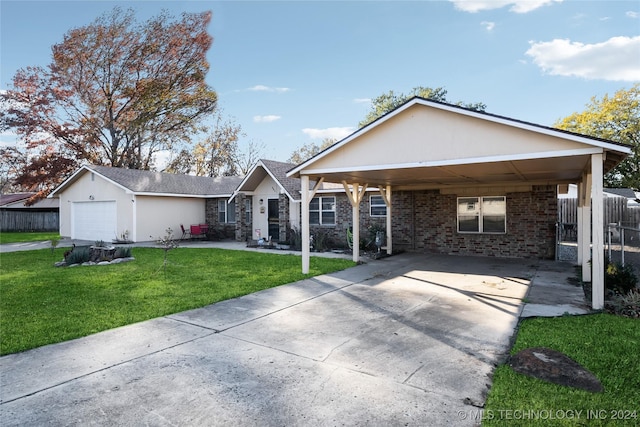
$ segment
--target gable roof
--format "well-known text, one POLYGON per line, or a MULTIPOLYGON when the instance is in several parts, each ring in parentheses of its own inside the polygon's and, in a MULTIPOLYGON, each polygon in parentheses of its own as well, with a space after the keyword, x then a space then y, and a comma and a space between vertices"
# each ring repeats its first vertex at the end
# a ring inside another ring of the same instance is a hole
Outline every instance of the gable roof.
POLYGON ((294 164, 264 159, 260 159, 247 174, 237 187, 234 192, 232 199, 240 192, 249 192, 254 191, 265 178, 269 176, 278 184, 280 188, 291 200, 299 200, 300 180, 296 178, 291 178, 286 176, 287 171, 292 168, 294 164))
POLYGON ((551 128, 422 98, 414 97, 399 107, 360 129, 289 171, 287 177, 298 177, 303 173, 313 180, 322 177, 331 182, 345 181, 373 185, 393 185, 397 188, 435 188, 497 185, 509 183, 529 184, 533 183, 548 184, 577 182, 591 158, 591 154, 605 153, 604 172, 608 171, 630 153, 630 148, 623 144, 551 128))
MULTIPOLYGON (((231 200, 240 192, 253 192, 268 175, 277 183, 281 190, 292 200, 297 201, 301 200, 300 189, 301 180, 298 178, 288 177, 287 172, 296 165, 290 163, 282 162, 264 159, 260 159, 252 168, 235 190, 231 200)), ((319 192, 344 192, 344 187, 341 185, 336 185, 332 183, 322 183, 319 192)), ((314 188, 315 180, 310 183, 310 188, 314 188)))
POLYGON ((198 176, 164 173, 160 172, 92 165, 85 165, 77 171, 52 192, 48 197, 54 197, 74 183, 85 173, 92 172, 127 191, 137 195, 171 196, 209 198, 216 197, 227 197, 231 195, 243 177, 202 177, 198 176))

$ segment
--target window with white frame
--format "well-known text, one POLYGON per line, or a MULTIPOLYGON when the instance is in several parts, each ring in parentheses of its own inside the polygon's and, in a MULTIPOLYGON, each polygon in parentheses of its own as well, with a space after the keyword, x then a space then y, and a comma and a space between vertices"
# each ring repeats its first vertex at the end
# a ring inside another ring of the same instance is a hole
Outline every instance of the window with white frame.
POLYGON ((387 212, 387 207, 384 201, 384 198, 380 195, 370 195, 370 217, 382 217, 386 216, 387 212))
POLYGON ((252 220, 252 199, 248 198, 244 200, 245 206, 245 218, 246 224, 251 224, 252 220))
POLYGON ((236 206, 235 199, 229 203, 225 200, 218 200, 218 219, 219 223, 236 223, 235 212, 235 204, 236 206))
POLYGON ((309 204, 309 218, 310 224, 319 225, 335 225, 336 217, 336 204, 335 197, 314 197, 309 204))
POLYGON ((463 233, 506 233, 506 198, 503 196, 488 196, 484 197, 459 197, 457 205, 458 232, 463 233))

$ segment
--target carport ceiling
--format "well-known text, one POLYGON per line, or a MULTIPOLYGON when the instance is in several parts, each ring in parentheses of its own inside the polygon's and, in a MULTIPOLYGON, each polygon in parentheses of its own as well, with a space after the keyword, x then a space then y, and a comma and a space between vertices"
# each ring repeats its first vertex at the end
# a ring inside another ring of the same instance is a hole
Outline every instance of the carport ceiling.
MULTIPOLYGON (((450 187, 512 185, 516 184, 539 185, 572 183, 579 182, 582 178, 582 173, 589 170, 591 155, 581 155, 502 161, 463 164, 453 161, 449 164, 442 162, 430 164, 386 165, 373 165, 352 170, 307 171, 311 180, 316 180, 323 176, 326 182, 342 182, 364 184, 371 186, 390 185, 398 190, 409 189, 440 189, 450 187)), ((606 173, 622 159, 609 154, 604 166, 606 173)))

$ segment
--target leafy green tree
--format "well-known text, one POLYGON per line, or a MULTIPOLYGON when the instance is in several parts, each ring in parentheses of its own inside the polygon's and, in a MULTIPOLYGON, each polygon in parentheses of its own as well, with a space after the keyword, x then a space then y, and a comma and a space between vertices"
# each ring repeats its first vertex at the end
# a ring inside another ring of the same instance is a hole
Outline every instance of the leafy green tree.
MULTIPOLYGON (((446 98, 447 92, 443 87, 433 88, 419 86, 414 88, 407 94, 401 93, 397 94, 392 90, 381 95, 373 99, 371 109, 364 119, 359 123, 359 127, 365 126, 378 118, 400 106, 411 98, 416 96, 439 102, 450 103, 446 98)), ((486 109, 486 105, 482 103, 467 104, 467 103, 458 102, 454 104, 482 112, 486 109)))
POLYGON ((567 117, 556 122, 554 126, 560 129, 609 140, 629 145, 633 152, 615 168, 604 176, 605 186, 613 188, 630 188, 640 192, 640 84, 636 84, 630 88, 618 90, 611 98, 606 94, 600 99, 593 97, 583 112, 576 112, 567 117))
POLYGON ((295 164, 299 164, 314 156, 325 149, 334 144, 336 140, 332 138, 326 138, 319 144, 312 142, 304 145, 298 149, 293 152, 287 162, 295 164))

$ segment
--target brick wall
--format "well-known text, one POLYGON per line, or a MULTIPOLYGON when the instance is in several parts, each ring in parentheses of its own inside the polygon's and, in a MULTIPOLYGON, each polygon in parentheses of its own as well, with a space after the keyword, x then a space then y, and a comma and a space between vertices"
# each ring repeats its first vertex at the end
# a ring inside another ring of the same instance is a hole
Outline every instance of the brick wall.
MULTIPOLYGON (((555 186, 534 186, 531 192, 506 193, 507 219, 507 234, 462 234, 457 232, 457 195, 441 195, 438 190, 424 191, 397 191, 392 193, 393 213, 393 249, 437 253, 504 257, 553 259, 555 255, 555 224, 557 220, 557 198, 555 186)), ((344 192, 333 195, 323 194, 323 196, 336 196, 336 226, 309 226, 312 234, 322 233, 332 248, 343 248, 347 247, 346 230, 352 223, 352 208, 344 192)), ((250 225, 245 224, 244 195, 240 195, 236 200, 236 224, 217 224, 217 200, 207 200, 207 222, 225 236, 244 242, 250 235, 250 225)), ((368 229, 373 226, 386 227, 386 217, 371 217, 369 213, 370 203, 369 195, 378 193, 367 193, 360 207, 360 238, 371 239, 368 229)), ((288 241, 287 233, 290 228, 289 215, 289 201, 283 193, 279 199, 280 215, 280 241, 288 241)), ((477 196, 493 195, 479 192, 477 196)))
MULTIPOLYGON (((438 253, 523 258, 541 258, 552 259, 555 255, 555 223, 557 219, 557 206, 555 186, 534 186, 531 192, 506 193, 507 215, 507 234, 466 234, 457 232, 457 195, 442 195, 437 191, 399 192, 393 195, 394 211, 394 224, 393 228, 394 248, 438 253), (412 241, 412 227, 415 233, 412 241)), ((491 195, 478 193, 478 196, 491 195)))
MULTIPOLYGON (((332 248, 346 248, 348 244, 347 241, 347 228, 352 226, 352 207, 345 193, 339 193, 337 194, 322 194, 322 197, 336 197, 336 224, 333 226, 326 226, 310 225, 310 230, 311 234, 316 234, 320 233, 325 234, 332 248)), ((373 226, 379 226, 384 228, 386 225, 386 217, 371 217, 369 213, 370 205, 369 193, 367 193, 364 198, 360 206, 360 238, 370 239, 369 228, 373 226)), ((370 193, 374 195, 379 193, 370 193)))
POLYGON ((209 226, 209 230, 208 237, 215 240, 222 239, 235 239, 242 238, 242 231, 237 229, 241 228, 244 218, 240 216, 239 209, 244 208, 244 202, 240 203, 240 199, 239 196, 236 200, 236 224, 230 223, 220 223, 218 220, 218 201, 221 200, 228 201, 228 199, 207 199, 205 203, 205 221, 209 226))
POLYGON ((289 239, 288 232, 291 227, 290 220, 290 208, 289 199, 286 194, 281 193, 279 196, 279 236, 273 236, 280 242, 287 242, 289 239))

